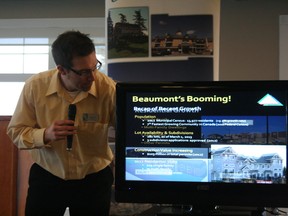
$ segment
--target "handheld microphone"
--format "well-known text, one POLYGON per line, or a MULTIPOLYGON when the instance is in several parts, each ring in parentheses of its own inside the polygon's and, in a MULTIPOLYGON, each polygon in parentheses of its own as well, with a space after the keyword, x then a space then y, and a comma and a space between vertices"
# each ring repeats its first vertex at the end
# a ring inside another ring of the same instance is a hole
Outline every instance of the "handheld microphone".
MULTIPOLYGON (((70 104, 68 108, 68 118, 69 120, 73 120, 73 121, 75 120, 76 112, 76 105, 74 104, 70 104)), ((67 138, 67 147, 66 149, 67 151, 71 151, 72 149, 73 135, 68 135, 67 138)))

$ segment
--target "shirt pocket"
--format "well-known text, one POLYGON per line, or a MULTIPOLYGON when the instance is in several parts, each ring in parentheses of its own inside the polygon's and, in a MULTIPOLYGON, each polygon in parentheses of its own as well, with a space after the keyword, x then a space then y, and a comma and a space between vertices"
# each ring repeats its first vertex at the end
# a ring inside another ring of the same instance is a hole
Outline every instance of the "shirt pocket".
POLYGON ((108 123, 104 123, 86 122, 79 126, 77 134, 78 138, 79 146, 85 153, 94 153, 105 154, 107 147, 108 126, 108 123))

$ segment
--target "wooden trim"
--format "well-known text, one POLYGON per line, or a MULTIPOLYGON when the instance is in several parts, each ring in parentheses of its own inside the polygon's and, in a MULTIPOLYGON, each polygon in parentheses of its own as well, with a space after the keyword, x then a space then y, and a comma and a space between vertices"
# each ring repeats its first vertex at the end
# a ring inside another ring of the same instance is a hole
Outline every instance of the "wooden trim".
POLYGON ((17 181, 18 159, 18 151, 16 146, 12 143, 10 139, 6 133, 7 127, 11 118, 10 116, 0 116, 0 215, 11 216, 15 216, 17 208, 17 181))
POLYGON ((11 116, 0 116, 0 121, 10 121, 11 120, 11 116))

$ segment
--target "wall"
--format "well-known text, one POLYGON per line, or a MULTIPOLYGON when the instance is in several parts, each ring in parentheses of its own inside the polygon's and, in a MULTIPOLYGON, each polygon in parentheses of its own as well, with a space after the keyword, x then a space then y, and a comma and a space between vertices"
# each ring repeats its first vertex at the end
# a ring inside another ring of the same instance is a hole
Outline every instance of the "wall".
MULTIPOLYGON (((260 80, 279 79, 279 15, 284 14, 288 14, 288 5, 287 0, 221 0, 220 42, 219 78, 219 80, 260 80)), ((40 18, 101 17, 105 17, 105 0, 20 0, 0 0, 0 19, 27 18, 40 18)))
POLYGON ((281 15, 280 18, 280 39, 279 37, 280 43, 279 41, 280 46, 279 49, 280 47, 279 54, 280 52, 279 61, 279 70, 280 80, 288 80, 288 64, 287 60, 288 52, 288 14, 286 15, 281 15))
POLYGON ((279 79, 279 15, 284 14, 288 14, 288 4, 287 0, 222 0, 221 3, 220 40, 220 56, 219 79, 222 80, 275 80, 279 79))
POLYGON ((105 17, 105 0, 0 0, 0 19, 4 19, 33 18, 62 18, 99 17, 105 17))

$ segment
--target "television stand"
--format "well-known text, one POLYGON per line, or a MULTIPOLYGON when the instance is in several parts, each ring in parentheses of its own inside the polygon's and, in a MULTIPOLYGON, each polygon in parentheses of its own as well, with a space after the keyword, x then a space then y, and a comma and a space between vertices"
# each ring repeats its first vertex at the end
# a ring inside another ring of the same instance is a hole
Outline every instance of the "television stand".
POLYGON ((186 216, 215 216, 213 215, 220 216, 257 216, 262 215, 264 209, 262 209, 251 207, 241 207, 225 206, 215 207, 209 206, 198 208, 200 207, 193 208, 193 206, 166 206, 156 205, 158 206, 154 206, 147 210, 137 215, 138 216, 181 216, 179 215, 186 216))

